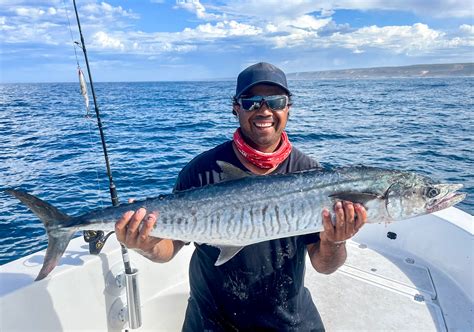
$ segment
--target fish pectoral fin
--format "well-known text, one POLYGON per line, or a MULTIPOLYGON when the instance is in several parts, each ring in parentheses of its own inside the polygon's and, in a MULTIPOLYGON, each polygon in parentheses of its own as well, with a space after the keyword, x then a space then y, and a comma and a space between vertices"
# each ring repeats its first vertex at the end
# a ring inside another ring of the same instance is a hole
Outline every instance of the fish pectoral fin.
POLYGON ((372 200, 378 199, 382 198, 378 195, 373 193, 359 192, 341 192, 329 195, 329 197, 333 198, 335 200, 340 200, 349 201, 355 203, 359 203, 363 205, 372 200))
POLYGON ((231 259, 239 252, 245 247, 239 246, 215 246, 220 249, 220 253, 214 265, 219 266, 225 263, 231 259))
POLYGON ((221 161, 217 160, 219 161, 216 161, 217 165, 221 168, 222 172, 222 180, 225 181, 235 180, 247 177, 252 176, 252 175, 233 165, 227 162, 221 161))

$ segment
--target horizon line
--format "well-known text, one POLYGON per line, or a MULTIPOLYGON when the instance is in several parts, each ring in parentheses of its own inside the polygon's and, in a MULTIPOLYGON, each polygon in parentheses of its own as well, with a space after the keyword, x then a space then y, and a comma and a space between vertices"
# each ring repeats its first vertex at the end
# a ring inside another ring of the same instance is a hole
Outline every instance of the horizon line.
MULTIPOLYGON (((346 71, 354 70, 355 71, 359 70, 372 69, 399 68, 406 68, 420 66, 454 65, 474 65, 474 62, 455 62, 451 63, 424 63, 408 65, 394 66, 359 67, 355 68, 348 68, 324 70, 306 71, 290 72, 286 74, 287 76, 300 74, 317 73, 326 73, 346 71)), ((96 83, 146 83, 161 82, 165 83, 180 82, 208 82, 229 81, 237 79, 235 78, 201 78, 197 79, 177 80, 143 80, 121 81, 93 81, 96 83)), ((6 82, 0 81, 0 84, 53 84, 76 83, 75 79, 70 81, 53 81, 31 82, 22 81, 20 82, 6 82)), ((354 79, 352 78, 347 78, 340 77, 336 78, 313 78, 316 79, 354 79)), ((290 80, 304 80, 300 78, 287 78, 290 80)), ((452 76, 455 77, 474 77, 474 72, 472 76, 452 76)), ((396 77, 397 78, 414 78, 412 77, 404 76, 396 77)), ((419 77, 420 78, 434 78, 429 76, 419 77)), ((372 77, 367 77, 363 79, 375 79, 372 77)))

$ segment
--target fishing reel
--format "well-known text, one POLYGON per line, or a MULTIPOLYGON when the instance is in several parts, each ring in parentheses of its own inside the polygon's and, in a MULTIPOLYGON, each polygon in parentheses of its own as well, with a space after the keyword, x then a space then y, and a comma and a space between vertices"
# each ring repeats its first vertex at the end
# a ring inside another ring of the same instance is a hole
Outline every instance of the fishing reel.
POLYGON ((97 255, 100 253, 110 235, 114 233, 113 231, 108 233, 109 234, 105 235, 104 231, 87 230, 83 232, 83 237, 85 242, 89 244, 89 250, 90 254, 97 255))

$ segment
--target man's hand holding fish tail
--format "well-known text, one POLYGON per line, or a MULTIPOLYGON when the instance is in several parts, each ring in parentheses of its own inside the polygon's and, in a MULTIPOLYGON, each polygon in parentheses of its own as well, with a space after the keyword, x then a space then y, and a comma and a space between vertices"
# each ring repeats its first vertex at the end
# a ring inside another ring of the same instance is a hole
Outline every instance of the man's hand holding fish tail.
POLYGON ((334 207, 336 220, 334 226, 331 220, 331 215, 328 209, 323 210, 322 215, 324 231, 320 233, 320 241, 314 244, 310 244, 307 246, 312 265, 320 273, 329 274, 334 272, 346 261, 347 254, 344 242, 354 236, 364 224, 367 219, 367 213, 364 207, 359 204, 354 204, 345 200, 344 202, 337 202, 334 207))
POLYGON ((135 212, 131 211, 126 212, 117 222, 115 226, 115 230, 118 241, 125 245, 127 247, 133 249, 152 261, 159 263, 167 262, 172 259, 177 252, 181 249, 184 244, 182 241, 163 239, 151 236, 149 235, 156 223, 158 213, 151 213, 147 215, 147 212, 143 207, 135 212))

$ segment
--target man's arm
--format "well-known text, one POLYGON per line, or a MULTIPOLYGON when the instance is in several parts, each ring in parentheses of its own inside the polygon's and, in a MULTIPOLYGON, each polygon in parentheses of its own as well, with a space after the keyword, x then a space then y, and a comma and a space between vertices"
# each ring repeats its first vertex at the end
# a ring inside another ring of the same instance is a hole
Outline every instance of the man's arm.
POLYGON ((324 227, 324 231, 320 233, 320 242, 308 245, 307 248, 310 259, 314 269, 320 273, 329 274, 334 272, 345 262, 347 255, 345 245, 345 241, 355 235, 364 224, 367 218, 367 214, 365 208, 361 205, 345 201, 336 203, 335 208, 336 221, 335 225, 332 224, 330 212, 326 209, 323 210, 322 217, 324 227))
POLYGON ((116 223, 115 230, 118 241, 125 245, 127 247, 136 250, 136 251, 152 261, 161 263, 170 261, 184 245, 182 241, 163 239, 151 236, 150 233, 154 226, 157 220, 157 213, 151 213, 147 215, 147 211, 143 208, 136 211, 129 211, 123 214, 121 218, 116 223))

